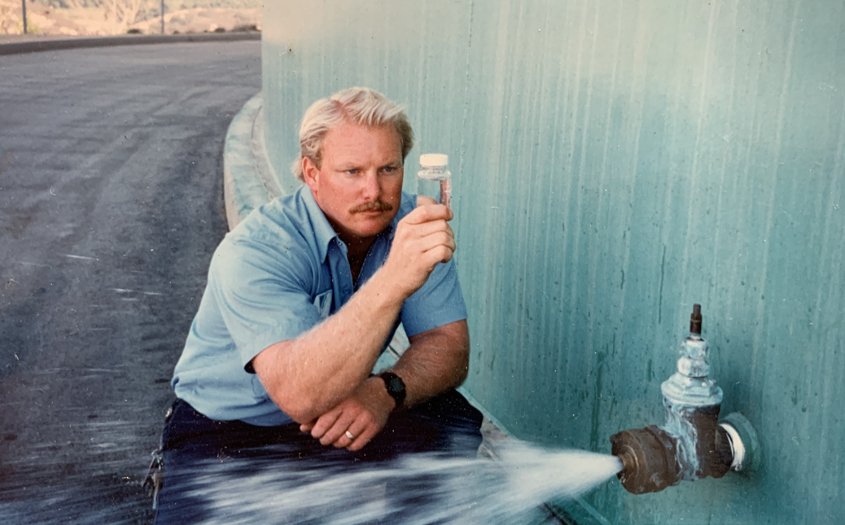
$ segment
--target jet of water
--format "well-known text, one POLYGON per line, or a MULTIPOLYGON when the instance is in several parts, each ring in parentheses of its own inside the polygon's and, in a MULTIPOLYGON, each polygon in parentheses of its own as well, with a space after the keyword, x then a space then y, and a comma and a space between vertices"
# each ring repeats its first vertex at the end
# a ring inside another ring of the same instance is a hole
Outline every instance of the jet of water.
POLYGON ((191 497, 202 508, 201 521, 208 523, 306 523, 340 525, 357 525, 373 523, 400 523, 414 525, 437 523, 520 523, 519 516, 530 512, 549 500, 574 498, 601 484, 621 470, 621 462, 614 456, 578 450, 553 450, 518 442, 497 446, 497 462, 487 458, 461 458, 435 453, 410 454, 390 461, 352 465, 348 462, 336 463, 303 459, 293 464, 267 458, 236 459, 200 465, 192 477, 191 497))

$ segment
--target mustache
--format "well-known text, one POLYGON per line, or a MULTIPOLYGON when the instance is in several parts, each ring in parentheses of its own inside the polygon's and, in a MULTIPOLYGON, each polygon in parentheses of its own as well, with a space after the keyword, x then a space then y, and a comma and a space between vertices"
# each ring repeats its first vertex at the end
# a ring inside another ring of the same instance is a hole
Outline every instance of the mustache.
POLYGON ((354 207, 350 210, 350 213, 368 212, 375 211, 381 212, 393 210, 393 206, 389 203, 378 200, 369 202, 358 205, 354 207))

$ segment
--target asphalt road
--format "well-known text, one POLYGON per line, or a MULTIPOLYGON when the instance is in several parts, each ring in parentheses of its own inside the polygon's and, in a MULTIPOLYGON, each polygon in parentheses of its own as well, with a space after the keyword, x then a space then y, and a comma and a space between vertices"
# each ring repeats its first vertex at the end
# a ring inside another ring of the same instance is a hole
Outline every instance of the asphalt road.
POLYGON ((156 448, 164 411, 172 399, 168 382, 204 286, 208 259, 226 230, 222 193, 222 147, 230 118, 260 89, 260 42, 242 42, 165 44, 82 49, 0 56, 0 523, 147 523, 152 516, 141 484, 152 449, 156 448))

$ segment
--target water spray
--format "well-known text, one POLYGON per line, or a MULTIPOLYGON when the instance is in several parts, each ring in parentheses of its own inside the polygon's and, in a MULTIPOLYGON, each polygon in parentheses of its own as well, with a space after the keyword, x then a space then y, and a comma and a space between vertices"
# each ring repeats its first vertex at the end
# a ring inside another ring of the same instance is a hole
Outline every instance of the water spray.
POLYGON ((709 375, 709 352, 707 343, 702 337, 702 318, 700 304, 695 304, 691 315, 689 336, 682 342, 676 372, 660 386, 667 411, 667 422, 661 426, 651 425, 645 428, 624 430, 610 437, 612 454, 620 458, 624 467, 618 476, 626 490, 635 494, 657 492, 682 480, 693 480, 705 477, 721 478, 728 472, 746 470, 759 462, 759 449, 756 433, 746 418, 739 413, 731 413, 719 423, 719 416, 723 393, 721 389, 709 375))

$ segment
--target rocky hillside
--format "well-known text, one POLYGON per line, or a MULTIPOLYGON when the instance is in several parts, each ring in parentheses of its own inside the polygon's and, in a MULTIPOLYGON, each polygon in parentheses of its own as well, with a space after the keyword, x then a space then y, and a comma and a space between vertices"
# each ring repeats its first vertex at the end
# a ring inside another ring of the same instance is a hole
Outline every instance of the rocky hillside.
MULTIPOLYGON (((27 0, 27 34, 57 36, 112 35, 129 33, 157 34, 161 32, 160 0, 27 0)), ((164 22, 165 34, 244 30, 260 30, 262 2, 258 0, 164 0, 165 11, 164 22)), ((21 0, 0 0, 0 34, 12 35, 23 33, 21 0)))

